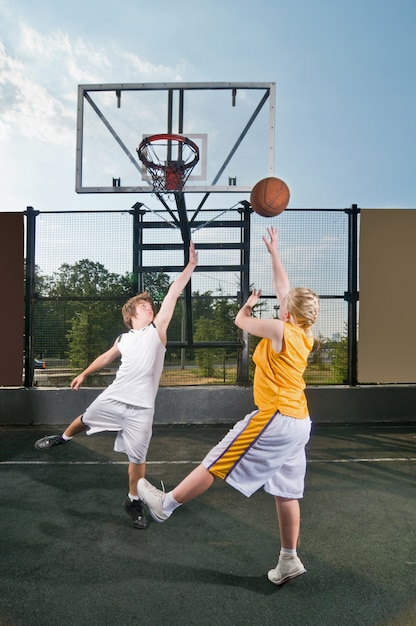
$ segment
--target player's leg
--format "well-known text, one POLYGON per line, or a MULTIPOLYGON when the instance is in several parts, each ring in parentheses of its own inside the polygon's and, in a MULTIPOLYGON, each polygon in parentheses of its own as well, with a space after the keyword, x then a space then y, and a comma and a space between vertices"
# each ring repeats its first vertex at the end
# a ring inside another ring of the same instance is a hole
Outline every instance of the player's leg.
POLYGON ((268 578, 272 583, 279 585, 306 572, 305 568, 298 556, 297 550, 300 528, 300 507, 298 498, 302 497, 303 493, 304 471, 304 454, 299 451, 280 469, 279 476, 275 476, 267 485, 273 490, 286 492, 289 485, 293 490, 292 497, 274 496, 277 514, 281 546, 277 566, 268 572, 268 578), (281 487, 276 489, 280 482, 281 487), (294 462, 297 455, 297 462, 294 462), (283 484, 286 488, 282 489, 283 484))
MULTIPOLYGON (((252 440, 250 437, 246 438, 235 454, 231 455, 230 459, 224 459, 225 453, 241 434, 250 422, 250 418, 260 412, 253 411, 233 427, 217 445, 213 447, 203 460, 201 464, 191 472, 171 491, 166 494, 152 485, 145 479, 141 479, 138 484, 139 497, 146 503, 153 518, 159 522, 165 521, 178 506, 200 495, 210 488, 216 476, 222 478, 226 476, 228 472, 236 463, 236 455, 244 455, 252 440), (217 461, 222 461, 217 469, 217 461)), ((264 483, 260 482, 253 490, 254 491, 264 483)), ((238 488, 237 484, 233 484, 236 488, 238 488)))
POLYGON ((68 427, 62 433, 55 435, 46 436, 40 439, 35 442, 35 447, 40 450, 44 450, 49 449, 57 445, 65 444, 72 439, 72 437, 79 433, 84 431, 88 428, 82 421, 82 415, 74 419, 68 427))
POLYGON ((277 512, 280 536, 281 546, 278 562, 275 568, 268 572, 268 579, 276 585, 280 585, 290 579, 307 572, 297 554, 297 544, 299 536, 300 524, 300 512, 299 501, 296 499, 275 496, 275 500, 277 512))
POLYGON ((310 430, 310 420, 295 420, 286 416, 281 416, 282 428, 287 429, 287 434, 294 447, 288 448, 287 454, 282 457, 283 463, 279 469, 267 482, 264 487, 267 492, 274 496, 278 520, 281 546, 278 562, 275 568, 268 572, 268 579, 275 584, 279 585, 306 572, 304 567, 297 554, 297 550, 300 528, 300 510, 299 499, 303 497, 306 466, 305 446, 309 438, 310 430))
POLYGON ((153 410, 134 407, 125 406, 123 414, 123 429, 117 434, 114 450, 126 453, 129 459, 128 472, 128 481, 129 489, 127 499, 125 500, 124 507, 127 513, 131 518, 135 528, 144 529, 148 527, 148 522, 140 499, 137 490, 137 484, 140 479, 144 478, 146 469, 146 460, 147 452, 151 437, 152 431, 153 410))
POLYGON ((201 463, 189 474, 171 491, 174 498, 178 503, 182 504, 196 498, 210 488, 214 481, 214 477, 201 463))
POLYGON ((145 473, 146 463, 136 463, 129 460, 128 471, 128 475, 129 491, 128 496, 124 504, 124 507, 127 513, 132 519, 134 527, 140 529, 144 529, 148 527, 148 521, 142 507, 142 503, 139 498, 137 491, 137 484, 140 479, 144 477, 145 473))
POLYGON ((129 462, 128 468, 128 472, 129 492, 132 496, 138 496, 137 489, 137 484, 140 478, 144 478, 145 474, 146 467, 146 463, 137 463, 129 462))
POLYGON ((299 501, 296 499, 292 499, 275 496, 275 500, 279 527, 281 546, 287 549, 296 549, 299 536, 300 524, 300 510, 299 501))
POLYGON ((88 434, 109 430, 119 431, 121 427, 119 424, 117 412, 114 407, 114 402, 100 394, 89 406, 83 414, 74 419, 66 429, 61 434, 43 437, 43 438, 34 443, 36 448, 42 450, 48 449, 54 446, 65 443, 81 432, 88 431, 88 434))
POLYGON ((82 420, 82 414, 76 418, 71 423, 65 430, 62 434, 67 438, 71 438, 80 433, 88 429, 88 426, 85 425, 82 420))

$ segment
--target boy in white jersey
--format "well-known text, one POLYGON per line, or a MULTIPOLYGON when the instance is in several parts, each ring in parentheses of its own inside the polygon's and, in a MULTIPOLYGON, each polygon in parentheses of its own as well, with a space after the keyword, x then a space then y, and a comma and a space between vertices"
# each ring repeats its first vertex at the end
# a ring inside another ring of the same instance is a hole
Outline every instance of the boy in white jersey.
POLYGON ((44 450, 66 442, 79 433, 86 431, 88 435, 103 431, 117 431, 114 447, 114 451, 127 453, 129 461, 128 471, 129 491, 124 507, 126 511, 131 517, 136 528, 147 528, 148 522, 142 508, 137 491, 137 481, 144 477, 146 456, 151 436, 155 401, 166 352, 167 332, 179 296, 189 281, 198 261, 198 255, 192 241, 189 250, 189 262, 183 271, 171 285, 156 316, 152 297, 146 292, 133 296, 122 308, 123 321, 130 330, 117 338, 113 346, 94 360, 84 371, 74 378, 70 385, 72 389, 77 390, 89 375, 107 366, 117 358, 121 356, 121 363, 114 381, 92 402, 83 415, 78 416, 66 429, 62 434, 43 437, 34 443, 37 449, 44 450))

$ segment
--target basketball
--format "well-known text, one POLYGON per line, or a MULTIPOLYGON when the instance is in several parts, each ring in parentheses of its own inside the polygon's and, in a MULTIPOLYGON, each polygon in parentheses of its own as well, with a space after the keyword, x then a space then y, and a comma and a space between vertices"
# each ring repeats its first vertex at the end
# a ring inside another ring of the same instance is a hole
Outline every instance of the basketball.
POLYGON ((250 203, 254 211, 261 216, 266 217, 271 217, 276 216, 283 212, 288 205, 290 198, 290 192, 288 186, 283 180, 273 177, 268 177, 257 182, 252 189, 250 199, 250 203))

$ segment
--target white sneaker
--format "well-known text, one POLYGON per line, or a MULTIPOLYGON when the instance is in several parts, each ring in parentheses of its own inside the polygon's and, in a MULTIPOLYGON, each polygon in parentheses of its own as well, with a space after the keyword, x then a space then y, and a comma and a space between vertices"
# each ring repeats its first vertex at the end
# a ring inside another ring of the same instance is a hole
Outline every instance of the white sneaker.
POLYGON ((137 482, 137 487, 139 498, 146 504, 153 519, 160 523, 166 520, 170 515, 163 510, 163 504, 166 494, 152 485, 146 479, 142 478, 137 482))
POLYGON ((294 557, 284 558, 280 557, 276 567, 268 572, 268 580, 275 584, 279 585, 290 579, 298 576, 306 572, 306 570, 300 560, 297 556, 292 556, 294 557))

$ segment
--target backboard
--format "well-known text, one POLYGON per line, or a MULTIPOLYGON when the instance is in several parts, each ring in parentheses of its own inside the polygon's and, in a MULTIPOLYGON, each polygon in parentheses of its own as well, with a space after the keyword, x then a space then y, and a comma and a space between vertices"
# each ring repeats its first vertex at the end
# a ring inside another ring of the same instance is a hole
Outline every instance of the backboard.
POLYGON ((154 193, 152 181, 137 155, 137 147, 146 136, 162 133, 176 133, 190 138, 199 147, 199 161, 186 182, 183 192, 216 193, 250 192, 257 180, 274 175, 275 107, 275 83, 208 83, 155 83, 78 85, 77 143, 76 148, 76 193, 154 193))

